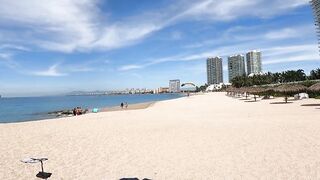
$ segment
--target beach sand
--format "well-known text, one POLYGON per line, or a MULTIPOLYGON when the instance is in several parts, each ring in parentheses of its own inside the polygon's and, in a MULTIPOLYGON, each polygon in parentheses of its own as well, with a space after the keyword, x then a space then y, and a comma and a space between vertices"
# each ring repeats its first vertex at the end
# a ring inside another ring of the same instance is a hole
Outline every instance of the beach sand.
POLYGON ((99 111, 104 112, 119 111, 132 110, 145 109, 153 105, 156 102, 147 102, 145 103, 129 104, 128 105, 126 109, 125 105, 122 109, 120 106, 116 106, 112 107, 103 108, 99 111))
POLYGON ((126 177, 134 177, 161 180, 171 179, 175 180, 214 179, 320 179, 320 111, 319 107, 300 106, 303 104, 318 104, 320 100, 310 99, 298 101, 288 104, 271 104, 269 103, 282 101, 282 98, 255 102, 249 102, 225 96, 225 93, 212 93, 194 96, 159 102, 146 109, 107 112, 59 119, 7 124, 0 124, 0 179, 36 179, 35 175, 40 168, 40 164, 25 164, 18 161, 27 157, 46 157, 50 159, 45 163, 45 171, 53 173, 52 179, 103 179, 110 180, 126 177))

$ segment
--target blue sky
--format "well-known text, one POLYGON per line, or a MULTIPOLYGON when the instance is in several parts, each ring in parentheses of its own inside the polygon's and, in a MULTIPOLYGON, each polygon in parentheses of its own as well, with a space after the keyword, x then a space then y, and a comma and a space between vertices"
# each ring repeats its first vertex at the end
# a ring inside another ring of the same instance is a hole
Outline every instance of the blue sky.
POLYGON ((222 56, 224 60, 224 81, 228 82, 226 69, 227 56, 256 49, 262 51, 263 72, 269 71, 273 72, 300 68, 305 69, 307 73, 311 70, 320 67, 319 54, 312 12, 307 0, 230 0, 226 1, 214 0, 155 0, 54 0, 50 1, 36 0, 12 1, 0 0, 0 94, 7 96, 30 96, 59 94, 76 90, 112 90, 128 88, 156 88, 162 86, 168 86, 169 79, 179 79, 183 82, 193 82, 198 85, 206 84, 206 76, 205 61, 208 56, 222 56))

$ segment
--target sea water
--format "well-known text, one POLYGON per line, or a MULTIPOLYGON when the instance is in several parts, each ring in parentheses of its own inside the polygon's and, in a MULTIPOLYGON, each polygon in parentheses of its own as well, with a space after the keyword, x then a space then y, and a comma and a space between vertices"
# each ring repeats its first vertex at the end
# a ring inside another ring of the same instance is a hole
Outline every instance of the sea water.
POLYGON ((131 104, 149 102, 159 101, 173 99, 178 98, 182 96, 181 94, 146 94, 142 95, 116 95, 94 96, 61 96, 39 97, 27 97, 5 98, 0 98, 0 123, 22 122, 27 121, 55 118, 57 115, 49 115, 48 112, 70 109, 77 107, 81 107, 83 109, 101 108, 106 107, 119 106, 121 102, 131 104))

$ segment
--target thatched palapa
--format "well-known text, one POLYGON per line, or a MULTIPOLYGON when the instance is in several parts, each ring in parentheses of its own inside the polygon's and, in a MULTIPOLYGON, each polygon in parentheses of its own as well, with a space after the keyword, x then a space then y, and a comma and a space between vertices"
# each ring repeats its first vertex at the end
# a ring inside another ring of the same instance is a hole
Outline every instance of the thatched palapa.
POLYGON ((234 90, 235 88, 231 86, 226 88, 226 92, 234 92, 234 90))
POLYGON ((256 95, 256 94, 260 94, 261 93, 266 92, 266 89, 261 87, 248 87, 247 90, 248 93, 256 95))
POLYGON ((298 84, 283 84, 285 85, 281 85, 275 88, 274 89, 275 92, 284 93, 288 94, 291 93, 299 93, 305 91, 307 88, 305 86, 298 84))
POLYGON ((281 85, 275 88, 274 89, 275 92, 281 93, 285 95, 285 101, 287 104, 288 100, 288 96, 293 94, 302 92, 306 90, 307 88, 305 86, 298 84, 283 84, 285 85, 281 85))
POLYGON ((320 83, 317 83, 308 88, 308 91, 313 92, 320 92, 320 83))

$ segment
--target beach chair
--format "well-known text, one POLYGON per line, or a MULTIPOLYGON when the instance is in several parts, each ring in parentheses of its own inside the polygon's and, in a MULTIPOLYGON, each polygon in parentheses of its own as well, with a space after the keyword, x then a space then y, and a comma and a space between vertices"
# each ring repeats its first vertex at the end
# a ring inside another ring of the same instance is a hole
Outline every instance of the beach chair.
POLYGON ((47 161, 49 159, 47 158, 26 158, 28 159, 21 160, 21 162, 26 163, 39 163, 40 161, 41 165, 41 172, 40 170, 36 176, 37 178, 44 179, 49 179, 47 178, 51 177, 52 173, 44 172, 43 163, 43 161, 47 161))

